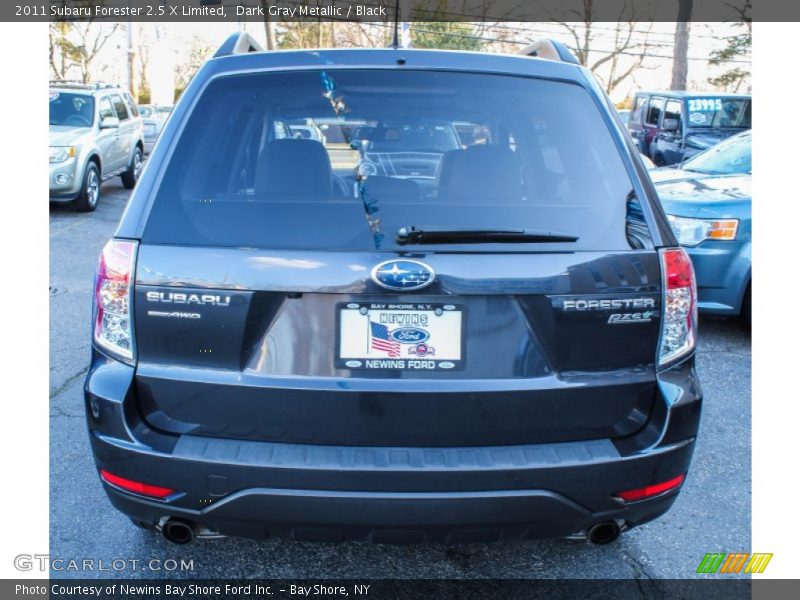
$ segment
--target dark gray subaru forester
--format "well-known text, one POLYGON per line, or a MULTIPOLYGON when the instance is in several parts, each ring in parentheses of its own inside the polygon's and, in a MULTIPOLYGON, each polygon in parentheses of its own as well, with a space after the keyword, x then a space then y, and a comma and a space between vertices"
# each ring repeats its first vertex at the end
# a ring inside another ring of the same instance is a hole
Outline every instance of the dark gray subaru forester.
POLYGON ((181 98, 155 147, 115 235, 102 252, 96 282, 92 362, 85 386, 88 428, 100 478, 112 503, 140 526, 157 529, 173 542, 225 535, 325 540, 367 539, 376 542, 461 541, 576 536, 607 544, 627 529, 660 516, 673 504, 687 473, 698 428, 702 393, 694 368, 696 293, 691 263, 677 244, 636 150, 604 92, 558 43, 543 42, 522 56, 389 49, 261 52, 245 34, 236 34, 202 67, 181 98))

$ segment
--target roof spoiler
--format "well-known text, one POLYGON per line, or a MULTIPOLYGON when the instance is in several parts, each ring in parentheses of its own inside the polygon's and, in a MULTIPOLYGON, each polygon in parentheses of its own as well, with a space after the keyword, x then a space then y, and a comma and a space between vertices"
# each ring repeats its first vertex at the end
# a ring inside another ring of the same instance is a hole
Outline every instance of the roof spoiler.
POLYGON ((214 58, 252 52, 260 52, 264 50, 262 46, 247 32, 238 32, 230 35, 214 54, 214 58))
POLYGON ((573 64, 580 64, 576 58, 563 43, 550 39, 544 39, 535 42, 521 49, 518 53, 523 55, 561 62, 565 62, 573 64))

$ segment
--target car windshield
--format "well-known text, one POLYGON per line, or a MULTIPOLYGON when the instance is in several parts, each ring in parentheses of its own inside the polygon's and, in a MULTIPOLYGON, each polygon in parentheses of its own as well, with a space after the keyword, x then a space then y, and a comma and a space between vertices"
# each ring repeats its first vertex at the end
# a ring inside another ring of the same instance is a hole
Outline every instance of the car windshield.
POLYGON ((728 138, 715 146, 685 162, 682 167, 685 170, 709 174, 737 174, 750 173, 752 169, 751 142, 751 135, 747 133, 728 138))
POLYGON ((49 102, 49 122, 50 126, 91 127, 94 120, 94 100, 91 95, 68 92, 51 91, 49 102))
MULTIPOLYGON (((232 75, 215 79, 199 97, 165 169, 143 236, 147 243, 248 247, 283 249, 403 250, 396 233, 406 226, 432 231, 519 230, 567 235, 579 241, 550 243, 514 240, 515 249, 630 249, 625 226, 627 199, 632 185, 619 150, 590 93, 578 84, 523 77, 450 72, 342 69, 232 75)), ((482 251, 505 251, 511 242, 504 238, 481 246, 482 251)), ((447 240, 447 251, 474 251, 474 245, 447 240)))
POLYGON ((688 116, 689 127, 738 128, 751 129, 751 100, 747 98, 734 98, 704 97, 702 98, 690 98, 686 100, 688 116))
POLYGON ((397 152, 401 151, 436 152, 441 153, 459 148, 459 140, 452 123, 440 124, 387 124, 381 123, 376 127, 367 129, 367 141, 365 149, 368 152, 397 152))

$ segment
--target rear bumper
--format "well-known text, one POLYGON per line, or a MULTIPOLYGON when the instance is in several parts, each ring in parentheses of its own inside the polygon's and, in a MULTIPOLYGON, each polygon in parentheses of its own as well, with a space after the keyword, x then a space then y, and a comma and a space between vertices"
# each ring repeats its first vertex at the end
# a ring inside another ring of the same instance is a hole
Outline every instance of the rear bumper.
POLYGON ((96 359, 86 381, 87 418, 96 465, 122 477, 179 490, 165 501, 147 499, 103 483, 113 506, 137 520, 155 525, 166 516, 186 519, 219 534, 259 538, 277 536, 308 540, 366 539, 378 542, 410 542, 427 540, 482 541, 510 538, 562 537, 580 533, 599 521, 616 520, 629 528, 651 520, 666 512, 677 497, 677 490, 649 500, 624 504, 615 493, 668 480, 688 471, 699 417, 701 392, 689 362, 658 375, 664 400, 641 432, 623 439, 520 446, 447 448, 390 448, 327 446, 244 441, 158 433, 147 427, 129 401, 133 368, 105 359, 96 359))

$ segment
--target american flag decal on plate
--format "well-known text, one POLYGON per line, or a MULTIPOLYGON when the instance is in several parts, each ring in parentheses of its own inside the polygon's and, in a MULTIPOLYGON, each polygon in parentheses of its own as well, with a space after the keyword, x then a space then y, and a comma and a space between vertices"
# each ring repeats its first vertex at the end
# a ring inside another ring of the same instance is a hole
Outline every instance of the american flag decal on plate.
POLYGON ((338 334, 335 356, 335 366, 340 369, 442 371, 464 369, 464 306, 451 304, 388 301, 352 302, 338 304, 338 334))
POLYGON ((380 351, 387 352, 390 357, 400 357, 400 343, 390 340, 388 327, 382 324, 370 321, 371 344, 371 348, 380 351))

